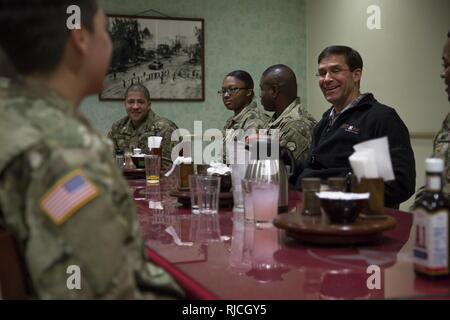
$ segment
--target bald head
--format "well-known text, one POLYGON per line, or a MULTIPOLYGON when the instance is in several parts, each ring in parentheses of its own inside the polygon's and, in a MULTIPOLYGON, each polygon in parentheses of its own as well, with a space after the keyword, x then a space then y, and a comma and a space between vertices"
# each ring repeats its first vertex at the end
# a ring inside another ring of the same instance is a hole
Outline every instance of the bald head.
POLYGON ((269 67, 262 74, 260 82, 261 94, 261 102, 267 111, 274 111, 278 113, 283 111, 293 100, 297 98, 297 84, 296 77, 292 69, 285 65, 281 64, 277 64, 269 67))
POLYGON ((292 69, 285 65, 281 64, 277 64, 272 66, 268 68, 263 72, 262 77, 266 79, 268 83, 276 85, 280 88, 280 93, 281 93, 290 97, 295 98, 297 97, 297 82, 296 77, 292 69))

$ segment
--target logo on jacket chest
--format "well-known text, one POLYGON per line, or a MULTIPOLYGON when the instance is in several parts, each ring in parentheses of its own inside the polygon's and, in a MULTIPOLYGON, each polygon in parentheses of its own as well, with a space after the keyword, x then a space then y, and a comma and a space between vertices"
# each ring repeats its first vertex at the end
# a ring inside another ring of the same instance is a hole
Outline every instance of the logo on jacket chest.
POLYGON ((355 134, 359 135, 360 133, 360 129, 357 127, 353 125, 349 124, 344 124, 340 127, 343 129, 347 132, 354 134, 355 134))

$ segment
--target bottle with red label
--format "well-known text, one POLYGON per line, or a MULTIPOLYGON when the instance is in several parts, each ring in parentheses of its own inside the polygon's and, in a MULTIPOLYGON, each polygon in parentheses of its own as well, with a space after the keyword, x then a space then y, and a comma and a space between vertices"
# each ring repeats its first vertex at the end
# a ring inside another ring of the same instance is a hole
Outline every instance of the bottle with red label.
POLYGON ((414 256, 414 269, 417 274, 428 278, 435 279, 449 276, 449 204, 446 198, 442 192, 442 175, 444 168, 444 163, 442 159, 436 158, 429 158, 425 160, 426 170, 426 185, 425 189, 413 211, 414 217, 413 231, 415 235, 415 240, 413 256, 414 256))

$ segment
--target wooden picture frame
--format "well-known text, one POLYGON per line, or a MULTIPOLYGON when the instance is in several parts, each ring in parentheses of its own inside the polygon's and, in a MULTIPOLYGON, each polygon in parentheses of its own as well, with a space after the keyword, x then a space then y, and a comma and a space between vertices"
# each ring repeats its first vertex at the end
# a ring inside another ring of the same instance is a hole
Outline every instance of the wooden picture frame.
POLYGON ((204 19, 150 17, 118 15, 108 15, 108 28, 113 45, 113 52, 111 64, 104 81, 104 88, 99 96, 99 100, 124 100, 125 89, 135 83, 140 83, 146 86, 149 90, 152 102, 156 100, 177 101, 204 101, 204 19))

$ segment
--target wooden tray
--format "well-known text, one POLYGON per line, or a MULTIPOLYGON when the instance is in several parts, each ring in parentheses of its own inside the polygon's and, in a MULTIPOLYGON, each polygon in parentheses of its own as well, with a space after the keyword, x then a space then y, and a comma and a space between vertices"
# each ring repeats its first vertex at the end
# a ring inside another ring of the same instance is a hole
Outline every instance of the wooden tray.
POLYGON ((378 240, 383 232, 395 228, 396 224, 396 220, 390 216, 386 216, 380 219, 366 219, 359 217, 353 224, 330 224, 325 218, 305 216, 295 212, 289 212, 291 213, 281 214, 276 217, 274 221, 275 226, 286 231, 289 236, 301 241, 319 244, 334 245, 360 244, 373 242, 378 240))
MULTIPOLYGON (((190 209, 190 191, 188 190, 179 190, 175 191, 171 191, 170 196, 176 197, 181 204, 185 207, 189 207, 190 209)), ((233 196, 231 192, 221 192, 219 198, 219 203, 220 207, 228 208, 232 208, 233 206, 233 196)))

